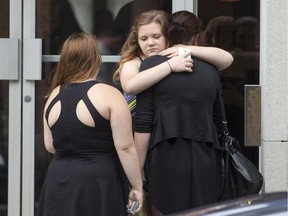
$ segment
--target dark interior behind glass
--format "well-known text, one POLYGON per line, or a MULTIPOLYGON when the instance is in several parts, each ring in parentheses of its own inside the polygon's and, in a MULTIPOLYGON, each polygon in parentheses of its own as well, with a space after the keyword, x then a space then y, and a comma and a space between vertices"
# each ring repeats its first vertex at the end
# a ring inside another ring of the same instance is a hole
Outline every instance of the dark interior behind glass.
POLYGON ((207 45, 221 48, 230 52, 234 58, 233 64, 228 68, 221 72, 222 85, 224 94, 225 106, 229 130, 231 135, 236 137, 240 142, 243 152, 254 164, 258 166, 259 155, 258 154, 258 147, 246 147, 243 145, 244 141, 244 85, 255 85, 259 84, 259 42, 260 10, 260 0, 240 0, 236 1, 222 0, 215 1, 205 0, 198 0, 198 15, 202 22, 202 26, 206 36, 207 45))

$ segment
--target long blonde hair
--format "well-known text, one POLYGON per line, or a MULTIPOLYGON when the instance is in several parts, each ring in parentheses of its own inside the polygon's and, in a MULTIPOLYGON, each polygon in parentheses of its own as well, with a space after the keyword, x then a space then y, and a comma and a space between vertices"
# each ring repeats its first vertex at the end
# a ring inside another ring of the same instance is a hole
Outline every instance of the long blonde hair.
POLYGON ((113 81, 118 81, 119 79, 119 74, 122 68, 124 63, 133 59, 138 56, 140 56, 143 54, 141 49, 138 43, 138 35, 139 27, 143 25, 146 25, 152 23, 157 23, 161 26, 162 30, 162 32, 168 44, 167 36, 166 32, 166 28, 168 24, 168 15, 165 11, 155 10, 151 10, 142 13, 137 16, 133 24, 126 40, 124 44, 120 53, 121 57, 116 71, 113 76, 113 81))
POLYGON ((53 89, 60 85, 75 82, 83 81, 87 79, 92 78, 96 76, 99 70, 101 63, 101 57, 99 51, 97 40, 95 36, 85 33, 78 33, 70 36, 64 43, 60 53, 60 59, 51 83, 51 86, 47 96, 49 96, 53 89))

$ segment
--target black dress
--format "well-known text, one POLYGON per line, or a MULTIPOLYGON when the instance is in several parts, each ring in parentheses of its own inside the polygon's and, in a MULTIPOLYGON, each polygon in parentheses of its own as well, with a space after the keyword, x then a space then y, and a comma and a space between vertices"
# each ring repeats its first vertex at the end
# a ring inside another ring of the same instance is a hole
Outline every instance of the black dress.
MULTIPOLYGON (((168 76, 152 87, 145 91, 137 95, 136 118, 136 132, 143 133, 151 133, 151 137, 145 165, 148 182, 148 201, 155 205, 164 215, 212 203, 217 202, 220 190, 221 171, 220 160, 220 147, 215 123, 214 122, 214 108, 219 90, 219 81, 218 72, 215 67, 194 57, 193 62, 193 73, 173 73, 168 76)), ((159 64, 167 60, 165 56, 154 56, 144 60, 140 68, 141 71, 159 64)))
POLYGON ((103 118, 97 111, 87 96, 87 91, 94 85, 98 83, 95 81, 71 84, 65 86, 61 86, 60 92, 50 104, 45 115, 46 121, 53 105, 57 102, 61 101, 61 113, 58 120, 51 128, 53 139, 53 144, 56 151, 49 166, 45 182, 42 189, 37 216, 102 216, 115 215, 124 216, 127 202, 127 192, 124 181, 123 171, 113 143, 112 134, 109 121, 103 118), (80 100, 83 100, 95 122, 96 127, 89 127, 80 122, 76 115, 76 106, 80 100))

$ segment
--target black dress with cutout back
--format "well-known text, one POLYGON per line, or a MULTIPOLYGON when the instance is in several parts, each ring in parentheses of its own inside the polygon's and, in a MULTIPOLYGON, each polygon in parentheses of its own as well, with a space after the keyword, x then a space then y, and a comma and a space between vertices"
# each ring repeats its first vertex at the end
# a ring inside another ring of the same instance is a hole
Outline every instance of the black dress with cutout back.
POLYGON ((125 215, 125 208, 127 201, 125 183, 123 176, 123 170, 114 146, 110 124, 109 120, 103 118, 92 104, 87 95, 87 91, 94 85, 98 83, 97 81, 89 81, 82 83, 77 83, 61 86, 59 94, 53 100, 50 104, 45 115, 47 121, 50 111, 56 102, 60 101, 61 105, 61 112, 57 121, 51 128, 53 139, 53 144, 56 151, 49 166, 45 182, 42 189, 37 216, 96 216, 125 215), (77 118, 76 109, 77 105, 81 100, 84 102, 95 122, 95 127, 90 127, 84 124, 77 118))

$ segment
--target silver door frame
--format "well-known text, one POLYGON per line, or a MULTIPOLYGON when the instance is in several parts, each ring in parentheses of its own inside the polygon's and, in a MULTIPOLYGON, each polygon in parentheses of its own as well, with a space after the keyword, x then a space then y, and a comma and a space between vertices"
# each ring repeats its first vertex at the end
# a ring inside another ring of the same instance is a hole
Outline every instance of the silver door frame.
POLYGON ((36 33, 36 0, 25 0, 25 4, 23 4, 23 42, 22 40, 23 48, 23 80, 22 78, 23 86, 23 107, 22 128, 23 132, 22 137, 22 146, 23 144, 22 153, 22 207, 21 211, 23 216, 34 216, 34 199, 35 157, 35 85, 35 81, 42 78, 36 73, 41 74, 41 40, 35 39, 36 33), (31 65, 31 58, 36 64, 36 68, 34 62, 31 65))
POLYGON ((22 49, 20 45, 22 36, 22 0, 10 0, 9 5, 9 38, 13 38, 19 40, 17 56, 12 57, 16 59, 18 63, 17 79, 9 80, 9 98, 8 135, 8 216, 16 216, 20 215, 21 207, 21 138, 22 132, 21 128, 22 118, 22 109, 21 111, 22 103, 21 91, 22 87, 21 78, 22 77, 20 72, 22 63, 21 60, 21 53, 22 49))

